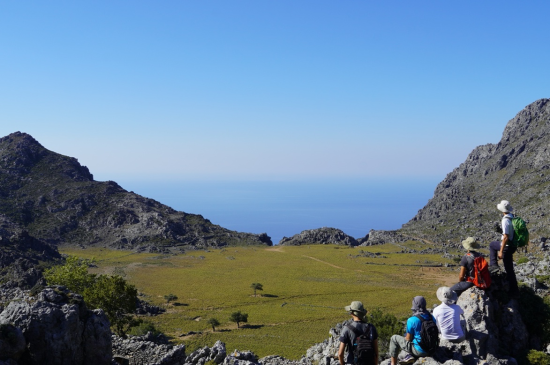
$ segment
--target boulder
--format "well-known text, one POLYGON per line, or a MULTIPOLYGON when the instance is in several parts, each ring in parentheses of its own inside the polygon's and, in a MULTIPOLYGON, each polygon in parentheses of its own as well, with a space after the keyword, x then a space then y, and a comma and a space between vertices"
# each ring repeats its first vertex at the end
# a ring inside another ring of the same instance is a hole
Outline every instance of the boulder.
POLYGON ((33 297, 26 293, 22 301, 11 301, 0 314, 0 327, 13 326, 15 333, 21 333, 24 339, 19 339, 17 343, 25 342, 26 346, 23 351, 17 350, 6 351, 4 347, 0 347, 0 359, 20 359, 20 364, 72 364, 93 365, 110 364, 111 358, 110 324, 102 310, 88 310, 83 302, 82 297, 69 291, 63 287, 48 287, 39 293, 37 297, 33 297))

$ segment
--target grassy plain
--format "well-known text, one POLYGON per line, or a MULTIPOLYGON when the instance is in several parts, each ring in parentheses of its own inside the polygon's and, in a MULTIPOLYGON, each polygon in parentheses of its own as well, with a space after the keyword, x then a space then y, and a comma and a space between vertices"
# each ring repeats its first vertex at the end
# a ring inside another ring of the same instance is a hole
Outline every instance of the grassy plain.
POLYGON ((275 354, 298 360, 309 347, 328 338, 330 327, 350 317, 342 308, 353 300, 361 300, 369 310, 376 307, 400 317, 409 315, 412 298, 417 295, 425 295, 429 306, 437 302, 435 295, 436 287, 454 282, 457 272, 448 269, 421 267, 422 264, 453 262, 436 255, 398 254, 402 247, 387 244, 379 246, 355 248, 329 245, 316 245, 291 247, 235 247, 205 251, 189 251, 185 254, 168 256, 93 248, 82 249, 62 248, 63 253, 89 259, 94 258, 97 266, 93 271, 99 273, 122 274, 153 304, 166 307, 167 313, 147 319, 177 343, 185 343, 189 352, 203 346, 212 346, 217 339, 225 342, 228 349, 250 350, 260 357, 275 354), (230 314, 238 310, 249 315, 247 325, 239 328, 229 320, 230 314), (206 321, 215 317, 221 324, 214 333, 206 321), (254 297, 251 283, 262 283, 264 290, 254 297), (387 258, 368 258, 360 250, 381 254, 387 258), (164 298, 169 293, 179 297, 175 302, 167 304, 164 298), (180 336, 191 331, 202 334, 180 336))

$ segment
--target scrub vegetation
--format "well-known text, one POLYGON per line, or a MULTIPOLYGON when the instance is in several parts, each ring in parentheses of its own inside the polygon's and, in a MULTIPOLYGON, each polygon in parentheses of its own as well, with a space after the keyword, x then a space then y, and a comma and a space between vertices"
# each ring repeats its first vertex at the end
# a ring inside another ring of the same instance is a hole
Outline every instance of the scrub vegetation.
POLYGON ((423 263, 446 263, 453 264, 452 260, 429 254, 397 254, 403 248, 390 244, 377 246, 356 248, 330 245, 320 245, 273 247, 258 246, 240 247, 201 251, 190 251, 180 255, 163 255, 93 248, 82 249, 62 248, 63 253, 86 259, 94 259, 95 267, 90 268, 91 273, 99 275, 112 275, 116 270, 125 272, 128 283, 135 286, 148 302, 167 309, 166 313, 146 319, 155 327, 176 343, 185 343, 189 352, 203 346, 212 346, 217 339, 225 342, 228 349, 251 350, 260 357, 275 354, 298 360, 309 347, 326 339, 330 328, 349 318, 343 307, 354 300, 361 300, 378 322, 400 327, 393 317, 384 317, 385 312, 400 319, 409 315, 412 298, 417 295, 425 295, 429 306, 439 303, 435 296, 436 288, 444 284, 443 279, 458 275, 453 269, 440 268, 422 269, 423 263), (231 319, 234 312, 248 314, 247 322, 237 324, 231 319), (359 255, 359 250, 384 253, 385 258, 373 258, 359 255), (251 295, 251 283, 262 283, 262 295, 251 295), (166 292, 178 298, 178 306, 167 303, 166 292), (219 322, 213 327, 212 318, 219 322))

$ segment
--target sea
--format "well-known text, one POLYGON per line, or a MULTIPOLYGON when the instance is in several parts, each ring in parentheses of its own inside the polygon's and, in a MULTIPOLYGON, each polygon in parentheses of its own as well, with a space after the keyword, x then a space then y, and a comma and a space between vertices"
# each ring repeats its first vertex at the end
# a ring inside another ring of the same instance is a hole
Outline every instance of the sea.
POLYGON ((335 180, 317 179, 290 181, 149 181, 126 180, 116 181, 125 189, 158 201, 175 209, 188 213, 199 214, 213 223, 232 230, 251 233, 267 233, 275 246, 284 237, 290 237, 305 230, 326 227, 337 228, 357 239, 365 236, 371 229, 380 230, 396 230, 415 216, 419 209, 425 206, 431 197, 440 179, 379 178, 377 179, 335 180))

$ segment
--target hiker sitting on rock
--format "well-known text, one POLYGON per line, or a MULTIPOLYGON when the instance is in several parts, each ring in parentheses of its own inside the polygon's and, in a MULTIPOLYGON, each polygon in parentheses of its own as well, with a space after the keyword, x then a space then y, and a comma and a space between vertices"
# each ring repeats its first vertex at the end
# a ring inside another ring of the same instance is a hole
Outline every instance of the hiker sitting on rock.
POLYGON ((378 345, 378 334, 375 327, 365 321, 365 316, 367 312, 360 301, 353 301, 350 306, 346 306, 345 310, 349 312, 353 320, 352 322, 345 325, 339 338, 340 344, 338 352, 338 357, 340 365, 350 364, 367 365, 378 365, 378 358, 379 354, 378 345), (346 347, 347 347, 347 356, 344 360, 346 347))
POLYGON ((450 288, 459 296, 466 290, 475 285, 483 289, 485 289, 490 286, 491 281, 486 261, 481 253, 477 252, 480 247, 476 239, 472 237, 467 237, 462 243, 463 247, 468 251, 462 258, 460 262, 461 269, 459 275, 459 282, 450 288), (476 273, 476 262, 479 269, 476 273))
POLYGON ((435 318, 426 310, 426 299, 422 296, 415 296, 412 302, 412 307, 413 315, 407 321, 406 336, 394 335, 391 338, 389 348, 389 354, 391 357, 391 365, 395 365, 401 349, 406 353, 400 356, 399 364, 411 364, 415 362, 417 357, 425 357, 431 355, 437 348, 439 344, 439 333, 435 318))
POLYGON ((459 343, 465 340, 465 335, 460 323, 460 315, 464 313, 463 309, 456 304, 457 298, 457 294, 448 287, 439 287, 436 293, 437 297, 442 303, 433 310, 433 315, 437 322, 437 325, 441 334, 441 338, 445 339, 453 343, 459 343))

